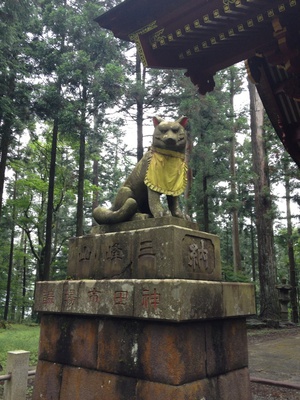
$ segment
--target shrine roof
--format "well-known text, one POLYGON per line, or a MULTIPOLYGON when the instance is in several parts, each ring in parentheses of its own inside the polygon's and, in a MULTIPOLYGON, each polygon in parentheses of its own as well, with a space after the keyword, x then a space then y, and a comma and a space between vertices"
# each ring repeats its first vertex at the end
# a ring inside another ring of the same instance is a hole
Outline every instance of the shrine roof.
POLYGON ((300 0, 127 0, 95 19, 101 27, 111 30, 118 39, 135 42, 144 65, 153 68, 185 69, 192 82, 197 85, 201 95, 214 89, 214 74, 218 71, 243 60, 248 60, 248 72, 257 85, 258 90, 271 121, 278 135, 294 160, 300 167, 300 135, 297 131, 297 126, 300 132, 300 112, 299 108, 300 92, 300 0))

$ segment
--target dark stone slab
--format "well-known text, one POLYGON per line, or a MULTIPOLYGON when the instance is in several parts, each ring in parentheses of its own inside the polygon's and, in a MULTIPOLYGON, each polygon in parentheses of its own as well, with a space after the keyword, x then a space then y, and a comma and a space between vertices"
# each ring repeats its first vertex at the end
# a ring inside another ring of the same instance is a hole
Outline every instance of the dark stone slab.
POLYGON ((80 318, 72 315, 49 315, 42 316, 41 327, 40 352, 34 391, 33 400, 42 398, 59 400, 92 400, 96 399, 115 400, 159 400, 165 399, 188 400, 202 399, 219 400, 250 400, 251 396, 247 357, 247 342, 245 318, 233 318, 221 320, 208 320, 192 322, 183 322, 179 324, 147 320, 99 317, 80 318))
POLYGON ((62 400, 128 400, 136 400, 136 380, 132 378, 118 376, 88 369, 70 367, 68 366, 63 368, 63 373, 61 391, 59 399, 62 400))
POLYGON ((246 327, 245 321, 239 319, 210 321, 186 322, 181 324, 167 323, 152 321, 105 318, 75 318, 71 316, 53 315, 44 315, 41 322, 41 341, 39 355, 40 360, 67 365, 99 370, 104 372, 174 385, 180 385, 208 377, 208 378, 246 367, 248 362, 246 327))
POLYGON ((60 392, 62 377, 63 366, 59 364, 40 360, 37 366, 36 373, 34 381, 34 388, 32 398, 32 400, 51 399, 56 400, 60 399, 60 392))
POLYGON ((252 400, 250 385, 249 372, 247 367, 242 369, 236 370, 220 376, 218 378, 218 394, 216 399, 229 400, 252 400))
MULTIPOLYGON (((178 386, 170 385, 159 383, 147 381, 138 381, 137 386, 137 395, 136 400, 174 400, 222 400, 224 399, 218 396, 217 379, 215 378, 210 380, 206 379, 202 379, 191 383, 178 386)), ((245 400, 242 396, 239 400, 245 400)))
POLYGON ((72 317, 64 315, 48 315, 42 317, 41 324, 39 359, 67 365, 78 366, 89 368, 96 368, 97 362, 98 328, 99 323, 97 319, 89 319, 77 317, 72 317))
POLYGON ((97 369, 115 374, 136 377, 141 379, 178 385, 206 377, 205 328, 203 324, 186 323, 179 326, 171 323, 162 323, 141 321, 112 320, 101 320, 99 328, 98 357, 97 369))
POLYGON ((205 329, 207 362, 207 376, 210 377, 226 373, 233 370, 241 369, 248 366, 247 332, 245 319, 229 319, 225 320, 211 321, 205 325, 205 329))

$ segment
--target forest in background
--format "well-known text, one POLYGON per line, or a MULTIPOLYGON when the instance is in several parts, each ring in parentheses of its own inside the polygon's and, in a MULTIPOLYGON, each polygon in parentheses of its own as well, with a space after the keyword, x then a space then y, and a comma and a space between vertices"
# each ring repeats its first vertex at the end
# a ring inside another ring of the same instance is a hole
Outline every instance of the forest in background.
POLYGON ((182 71, 150 70, 143 67, 133 45, 118 40, 95 23, 94 18, 121 2, 114 0, 101 1, 89 0, 7 0, 0 5, 0 281, 0 319, 14 321, 35 318, 32 309, 36 280, 67 279, 68 238, 89 233, 92 225, 92 209, 99 204, 110 204, 118 188, 132 167, 142 156, 148 142, 152 115, 159 115, 167 119, 176 119, 183 114, 189 118, 188 132, 189 184, 181 205, 203 231, 220 236, 223 279, 229 281, 248 281, 256 283, 258 314, 264 319, 277 319, 279 310, 276 285, 285 277, 291 285, 291 320, 298 322, 299 300, 300 220, 299 169, 285 151, 268 120, 254 86, 246 81, 246 71, 242 65, 233 66, 216 74, 216 90, 202 97, 182 71), (249 100, 249 106, 240 107, 241 93, 249 100))

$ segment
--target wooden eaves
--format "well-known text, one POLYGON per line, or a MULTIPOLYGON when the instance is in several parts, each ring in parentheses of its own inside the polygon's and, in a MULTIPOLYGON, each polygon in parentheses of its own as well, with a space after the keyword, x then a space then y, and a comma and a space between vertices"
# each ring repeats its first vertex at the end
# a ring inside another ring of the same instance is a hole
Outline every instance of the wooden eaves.
POLYGON ((250 78, 255 82, 264 106, 277 134, 294 161, 300 166, 300 0, 125 0, 119 5, 95 19, 102 28, 111 30, 117 38, 127 41, 135 42, 144 65, 150 68, 184 69, 202 95, 214 89, 214 76, 216 72, 245 59, 250 78))

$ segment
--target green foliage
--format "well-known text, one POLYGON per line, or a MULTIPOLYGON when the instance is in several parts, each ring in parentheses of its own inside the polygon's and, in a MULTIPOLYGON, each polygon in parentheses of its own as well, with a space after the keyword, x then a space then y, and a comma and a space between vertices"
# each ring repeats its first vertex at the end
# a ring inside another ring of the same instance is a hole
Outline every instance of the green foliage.
POLYGON ((30 352, 29 365, 34 367, 37 363, 38 359, 38 355, 39 339, 40 329, 39 325, 32 324, 28 325, 24 323, 25 324, 7 324, 7 323, 0 327, 0 362, 5 372, 6 368, 7 352, 17 350, 24 350, 30 352))
POLYGON ((222 279, 223 277, 224 281, 231 282, 244 282, 246 283, 251 282, 249 275, 243 272, 237 272, 239 273, 234 272, 232 265, 228 266, 229 265, 222 265, 222 279))
POLYGON ((277 233, 275 237, 275 242, 277 257, 277 261, 278 281, 280 282, 282 278, 289 278, 290 273, 289 268, 289 259, 287 251, 289 242, 293 242, 293 247, 295 260, 296 270, 296 275, 299 276, 300 272, 300 233, 296 226, 293 230, 291 237, 288 233, 286 228, 281 228, 277 233))
MULTIPOLYGON (((95 16, 120 2, 111 0, 105 2, 78 0, 67 2, 63 0, 40 0, 34 3, 26 0, 17 3, 13 0, 0 3, 0 93, 0 116, 1 152, 8 138, 8 155, 6 181, 6 194, 0 225, 0 308, 1 314, 5 303, 8 267, 11 254, 10 238, 14 231, 13 268, 9 318, 17 320, 31 312, 35 279, 39 278, 45 251, 46 216, 54 122, 58 123, 58 140, 56 148, 54 197, 51 221, 52 231, 52 279, 65 279, 68 251, 68 238, 75 235, 79 211, 83 212, 83 232, 88 233, 92 223, 91 217, 93 202, 110 205, 133 163, 135 155, 124 142, 124 125, 137 120, 137 107, 142 106, 141 119, 145 124, 156 113, 172 120, 183 114, 189 117, 189 134, 192 144, 190 166, 193 174, 192 187, 187 204, 193 219, 199 223, 201 229, 220 235, 223 269, 226 279, 246 281, 253 278, 257 256, 254 195, 254 178, 252 170, 251 147, 248 131, 247 110, 234 111, 231 99, 241 92, 245 70, 236 66, 217 73, 215 91, 202 97, 181 71, 139 70, 127 52, 127 44, 116 39, 108 31, 101 29, 94 21, 95 16), (232 225, 232 212, 237 211, 243 270, 241 274, 233 274, 232 225), (230 154, 234 147, 236 174, 230 172, 230 154), (82 210, 78 210, 79 199, 83 200, 82 210), (26 292, 21 291, 25 278, 26 292)), ((289 177, 293 204, 299 205, 299 171, 284 159, 282 148, 272 127, 265 121, 266 148, 269 160, 270 183, 275 186, 282 182, 283 170, 289 177)), ((279 219, 276 238, 278 277, 288 274, 287 242, 291 239, 279 219)), ((299 266, 299 231, 293 230, 293 239, 296 260, 299 266)), ((262 200, 269 202, 274 201, 274 192, 265 191, 262 200)), ((269 219, 280 218, 279 210, 271 209, 269 219)))
POLYGON ((230 140, 232 135, 230 121, 227 117, 229 104, 223 86, 222 79, 218 79, 216 84, 216 88, 214 92, 208 94, 204 97, 200 97, 196 94, 195 89, 190 84, 186 86, 187 93, 181 105, 182 114, 188 114, 190 123, 190 133, 193 144, 190 165, 193 172, 193 179, 192 192, 189 200, 191 212, 194 216, 202 228, 209 224, 209 231, 216 233, 215 216, 219 214, 219 207, 222 207, 222 198, 228 186, 229 176, 228 162, 230 149, 230 140), (205 209, 207 206, 213 212, 209 217, 209 221, 204 221, 205 209))

